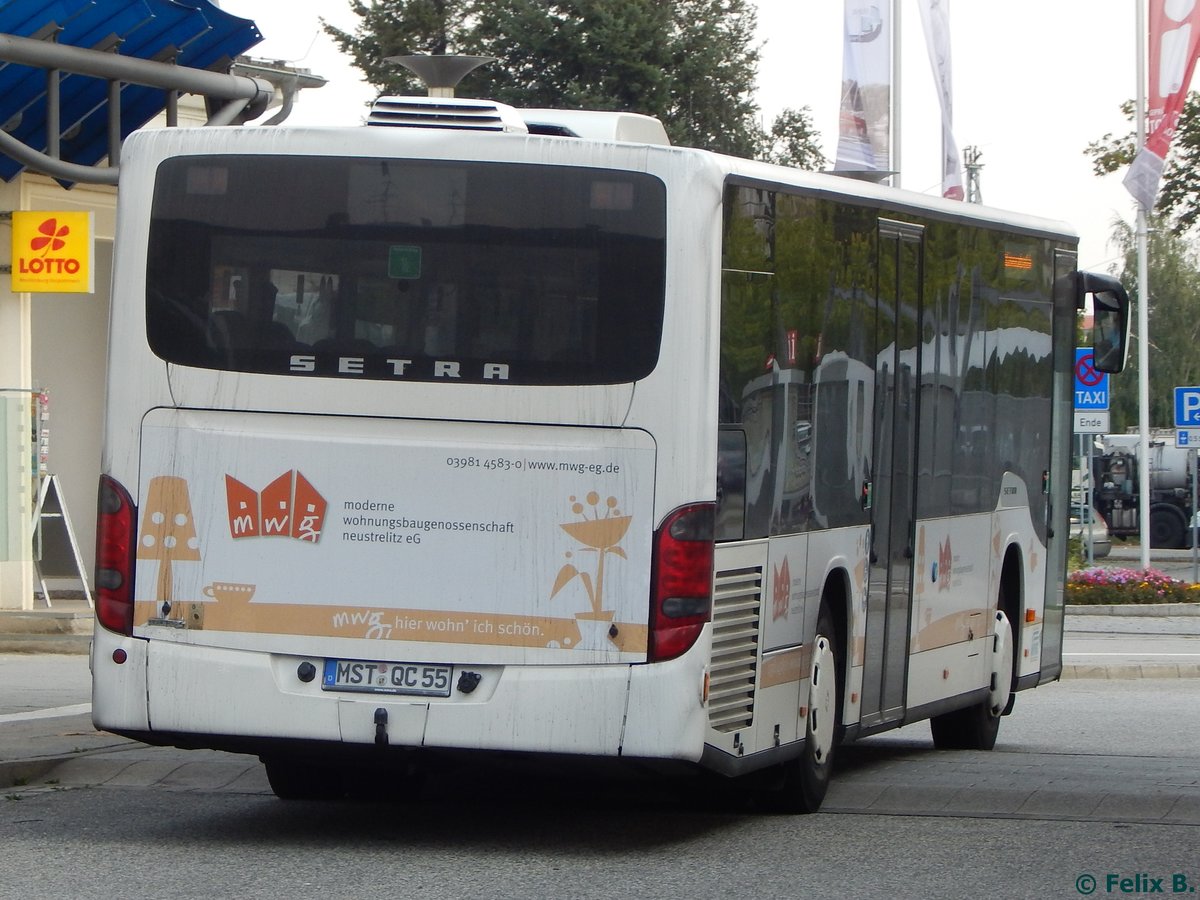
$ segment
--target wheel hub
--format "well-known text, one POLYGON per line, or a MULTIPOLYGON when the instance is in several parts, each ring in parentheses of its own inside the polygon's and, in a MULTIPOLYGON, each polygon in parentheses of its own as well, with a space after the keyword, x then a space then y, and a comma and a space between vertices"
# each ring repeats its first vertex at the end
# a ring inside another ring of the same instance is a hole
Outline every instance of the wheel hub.
POLYGON ((989 695, 989 705, 993 716, 999 716, 1007 706, 1011 692, 1013 668, 1013 656, 1012 652, 1013 640, 1012 626, 1003 610, 997 610, 995 617, 994 637, 991 658, 991 677, 989 695))
POLYGON ((834 735, 836 692, 836 677, 834 653, 829 639, 819 635, 815 643, 810 680, 807 731, 813 757, 818 763, 823 763, 832 748, 834 735))

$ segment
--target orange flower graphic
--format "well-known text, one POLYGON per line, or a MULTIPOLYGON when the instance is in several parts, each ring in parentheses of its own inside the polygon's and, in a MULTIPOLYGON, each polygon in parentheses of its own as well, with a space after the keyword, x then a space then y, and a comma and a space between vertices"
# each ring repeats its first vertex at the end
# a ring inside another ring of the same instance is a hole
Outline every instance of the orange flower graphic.
POLYGON ((603 608, 603 583, 606 556, 610 554, 623 558, 627 558, 624 550, 618 545, 628 531, 632 517, 620 514, 615 497, 608 497, 605 502, 606 510, 601 515, 599 494, 594 491, 585 496, 587 503, 591 508, 591 519, 587 516, 584 505, 571 496, 572 511, 581 517, 581 521, 561 523, 560 527, 585 547, 584 552, 596 552, 599 557, 594 581, 590 573, 578 570, 573 564, 568 563, 560 569, 551 594, 551 598, 575 578, 580 578, 587 593, 592 609, 592 617, 597 619, 605 617, 606 612, 603 608))

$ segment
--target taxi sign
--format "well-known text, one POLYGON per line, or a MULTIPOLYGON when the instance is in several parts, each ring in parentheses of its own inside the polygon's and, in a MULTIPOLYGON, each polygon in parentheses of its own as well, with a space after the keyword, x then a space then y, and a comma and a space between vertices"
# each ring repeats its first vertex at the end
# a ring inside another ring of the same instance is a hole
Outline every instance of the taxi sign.
POLYGON ((1109 389, 1108 374, 1099 372, 1095 367, 1092 348, 1077 348, 1074 369, 1074 410, 1107 410, 1109 406, 1109 389))

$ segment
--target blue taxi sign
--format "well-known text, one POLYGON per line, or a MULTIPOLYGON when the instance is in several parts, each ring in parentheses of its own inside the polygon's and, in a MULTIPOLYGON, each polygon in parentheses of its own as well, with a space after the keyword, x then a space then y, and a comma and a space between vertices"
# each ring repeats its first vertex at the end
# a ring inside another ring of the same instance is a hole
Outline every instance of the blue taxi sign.
POLYGON ((1092 348, 1076 348, 1074 372, 1074 410, 1107 410, 1109 406, 1109 387, 1108 374, 1099 372, 1095 367, 1092 348))

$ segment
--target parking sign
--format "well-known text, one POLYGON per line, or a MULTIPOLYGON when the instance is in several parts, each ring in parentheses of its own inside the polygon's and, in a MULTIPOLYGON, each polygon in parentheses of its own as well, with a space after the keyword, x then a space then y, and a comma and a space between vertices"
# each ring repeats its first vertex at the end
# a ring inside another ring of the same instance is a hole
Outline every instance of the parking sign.
POLYGON ((1175 426, 1180 429, 1200 427, 1200 386, 1190 386, 1186 387, 1175 387, 1174 391, 1175 405, 1175 426))

